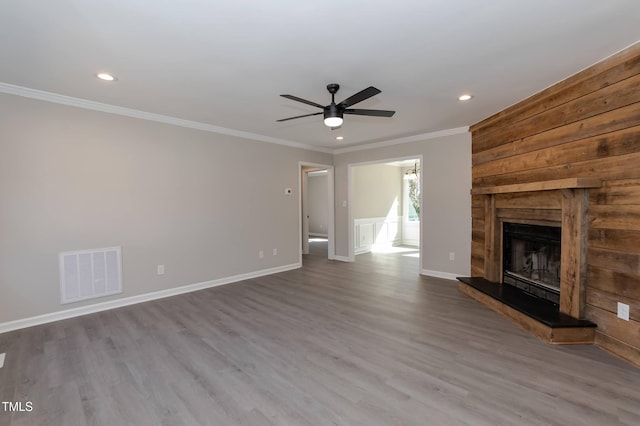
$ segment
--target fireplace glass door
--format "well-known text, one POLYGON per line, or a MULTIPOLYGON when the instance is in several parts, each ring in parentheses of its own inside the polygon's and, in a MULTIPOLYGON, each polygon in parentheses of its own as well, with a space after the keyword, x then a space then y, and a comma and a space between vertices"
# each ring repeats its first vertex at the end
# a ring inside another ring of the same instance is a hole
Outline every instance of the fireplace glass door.
POLYGON ((558 305, 560 290, 561 233, 561 227, 503 222, 503 283, 515 286, 532 295, 558 305))

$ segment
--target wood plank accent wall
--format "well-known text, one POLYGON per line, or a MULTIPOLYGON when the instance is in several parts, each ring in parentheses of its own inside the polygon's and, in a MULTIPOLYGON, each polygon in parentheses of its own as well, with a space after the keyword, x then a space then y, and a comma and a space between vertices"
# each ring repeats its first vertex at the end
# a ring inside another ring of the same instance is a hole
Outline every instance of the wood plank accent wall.
MULTIPOLYGON (((471 269, 473 277, 491 275, 496 271, 485 271, 485 243, 492 226, 485 217, 500 206, 485 205, 486 196, 477 193, 483 187, 521 184, 571 178, 602 178, 602 187, 590 190, 585 218, 588 229, 586 271, 576 271, 587 276, 585 295, 575 295, 585 299, 584 316, 598 324, 596 343, 640 367, 640 42, 625 50, 471 127, 472 137, 472 242, 471 269), (630 322, 617 318, 617 301, 630 305, 630 322)), ((535 199, 525 195, 514 195, 503 199, 523 202, 520 208, 539 211, 551 207, 531 205, 535 199)))

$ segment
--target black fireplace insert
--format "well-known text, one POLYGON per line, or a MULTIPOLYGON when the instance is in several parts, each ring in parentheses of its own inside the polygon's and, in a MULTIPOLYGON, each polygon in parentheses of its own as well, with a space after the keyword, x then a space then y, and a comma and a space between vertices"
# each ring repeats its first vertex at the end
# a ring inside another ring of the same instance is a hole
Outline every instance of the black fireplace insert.
POLYGON ((560 292, 561 231, 561 227, 503 222, 503 283, 512 285, 534 296, 559 306, 560 292))

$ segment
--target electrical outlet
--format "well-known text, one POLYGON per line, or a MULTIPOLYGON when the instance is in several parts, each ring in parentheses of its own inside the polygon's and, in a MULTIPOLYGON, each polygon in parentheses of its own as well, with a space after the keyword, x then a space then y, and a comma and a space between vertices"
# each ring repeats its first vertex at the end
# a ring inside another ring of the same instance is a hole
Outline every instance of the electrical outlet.
POLYGON ((4 365, 6 353, 2 353, 1 355, 0 353, 0 367, 1 369, 4 365))
POLYGON ((259 250, 258 255, 260 259, 264 258, 264 252, 263 250, 259 250))
POLYGON ((619 302, 617 304, 617 314, 618 318, 628 321, 629 321, 629 317, 630 313, 629 309, 629 305, 619 302))
POLYGON ((450 261, 454 261, 455 259, 455 254, 454 252, 450 252, 449 255, 449 259, 450 261))
POLYGON ((163 275, 165 272, 165 266, 163 265, 157 265, 157 275, 163 275))
POLYGON ((278 254, 278 250, 277 248, 273 248, 272 252, 273 256, 276 256, 278 254))

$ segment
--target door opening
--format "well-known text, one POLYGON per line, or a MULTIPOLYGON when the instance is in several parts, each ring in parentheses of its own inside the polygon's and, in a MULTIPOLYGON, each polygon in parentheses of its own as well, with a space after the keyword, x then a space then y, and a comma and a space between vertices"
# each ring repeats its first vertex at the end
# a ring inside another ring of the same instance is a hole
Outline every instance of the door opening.
POLYGON ((314 254, 330 259, 335 258, 334 237, 333 185, 333 167, 328 165, 305 163, 300 163, 300 258, 302 263, 303 255, 314 254))

